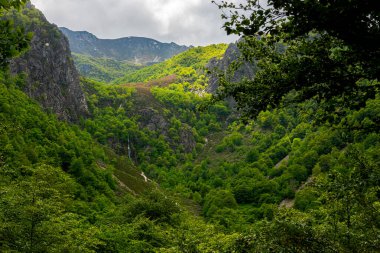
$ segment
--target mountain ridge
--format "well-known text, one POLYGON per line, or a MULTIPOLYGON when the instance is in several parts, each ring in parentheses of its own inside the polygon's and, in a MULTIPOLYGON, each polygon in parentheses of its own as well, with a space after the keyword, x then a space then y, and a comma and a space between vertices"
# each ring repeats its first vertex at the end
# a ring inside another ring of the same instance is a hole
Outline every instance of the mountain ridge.
POLYGON ((98 58, 109 58, 121 61, 127 61, 136 64, 141 64, 148 65, 154 63, 163 61, 190 48, 190 47, 178 45, 174 42, 168 43, 163 43, 150 38, 132 36, 113 39, 101 39, 89 32, 85 31, 73 31, 64 27, 58 27, 65 35, 68 38, 72 52, 86 55, 98 58))

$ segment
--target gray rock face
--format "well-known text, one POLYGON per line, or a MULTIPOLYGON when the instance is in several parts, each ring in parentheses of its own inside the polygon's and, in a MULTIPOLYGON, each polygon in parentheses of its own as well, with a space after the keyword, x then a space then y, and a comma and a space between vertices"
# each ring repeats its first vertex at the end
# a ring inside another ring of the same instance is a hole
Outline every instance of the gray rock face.
POLYGON ((183 124, 183 126, 180 131, 180 144, 182 144, 185 150, 185 152, 191 152, 196 146, 196 142, 192 129, 189 125, 185 124, 183 124))
POLYGON ((36 10, 32 5, 28 5, 22 12, 22 14, 13 13, 15 21, 24 25, 27 31, 34 34, 29 51, 11 62, 11 72, 15 74, 25 73, 27 82, 24 90, 28 95, 36 100, 47 110, 56 113, 60 119, 71 121, 77 121, 80 116, 88 114, 86 99, 79 82, 79 76, 76 70, 72 59, 68 41, 56 26, 49 23, 40 11, 36 10))
MULTIPOLYGON (((226 75, 228 71, 229 67, 234 61, 238 60, 241 55, 236 43, 230 44, 221 60, 213 59, 208 63, 207 67, 211 72, 209 79, 209 84, 206 90, 211 93, 215 93, 218 87, 218 82, 219 78, 218 75, 221 74, 226 75)), ((238 82, 245 78, 249 78, 247 79, 253 78, 256 72, 256 65, 248 62, 245 62, 230 76, 229 81, 234 82, 238 82)))
POLYGON ((165 60, 190 48, 186 46, 181 46, 174 43, 162 43, 152 39, 140 37, 128 37, 116 39, 100 39, 88 32, 84 31, 72 31, 69 29, 61 27, 61 31, 68 37, 71 49, 75 53, 82 54, 98 58, 109 58, 121 61, 127 61, 136 64, 142 64, 147 65, 165 60))
POLYGON ((147 128, 151 131, 156 131, 162 133, 166 135, 167 131, 169 127, 169 123, 161 113, 160 113, 156 110, 152 108, 146 107, 148 108, 142 108, 142 109, 138 111, 138 115, 140 116, 139 121, 142 127, 146 127, 147 128))
MULTIPOLYGON (((144 108, 140 110, 139 109, 137 115, 140 115, 139 122, 142 127, 146 127, 151 131, 155 131, 163 135, 163 136, 168 136, 170 125, 169 120, 162 115, 163 114, 152 108, 144 108)), ((171 139, 167 137, 167 140, 176 146, 179 144, 183 146, 185 152, 190 152, 194 149, 196 145, 196 141, 193 132, 192 128, 187 124, 183 124, 179 132, 180 138, 179 142, 173 143, 171 139)))

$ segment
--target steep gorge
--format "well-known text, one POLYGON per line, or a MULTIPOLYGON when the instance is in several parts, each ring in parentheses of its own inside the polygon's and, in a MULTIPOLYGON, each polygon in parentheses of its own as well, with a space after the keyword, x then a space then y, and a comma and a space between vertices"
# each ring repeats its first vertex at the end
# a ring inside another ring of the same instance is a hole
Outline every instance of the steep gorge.
MULTIPOLYGON (((30 51, 11 63, 13 73, 26 73, 12 79, 4 70, 0 75, 0 252, 10 252, 268 252, 379 252, 380 246, 379 239, 379 165, 380 134, 374 130, 380 116, 380 100, 378 94, 359 110, 347 110, 344 115, 329 114, 336 119, 335 124, 315 122, 323 108, 321 104, 312 99, 299 103, 292 103, 260 112, 255 119, 242 123, 224 100, 210 104, 211 93, 218 87, 218 74, 207 77, 206 64, 212 59, 208 66, 230 76, 233 83, 253 76, 257 66, 245 62, 236 73, 230 72, 231 61, 240 57, 236 45, 215 45, 193 48, 166 61, 129 72, 112 85, 81 77, 80 84, 71 58, 67 41, 55 26, 48 24, 40 12, 29 5, 21 14, 13 13, 13 18, 35 34, 30 51), (56 113, 61 120, 57 120, 54 114, 44 112, 31 98, 39 101, 46 111, 56 113), (288 208, 280 208, 288 200, 292 200, 288 208)), ((284 98, 289 99, 295 94, 289 93, 284 98)))

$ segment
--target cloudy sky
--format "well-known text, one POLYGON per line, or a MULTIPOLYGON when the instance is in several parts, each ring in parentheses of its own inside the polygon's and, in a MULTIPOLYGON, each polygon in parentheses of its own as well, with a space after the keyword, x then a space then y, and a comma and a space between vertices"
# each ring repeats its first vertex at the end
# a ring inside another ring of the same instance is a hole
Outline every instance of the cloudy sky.
POLYGON ((220 10, 208 0, 32 0, 32 3, 43 12, 49 21, 58 25, 66 27, 72 30, 79 31, 85 30, 90 32, 100 38, 117 38, 131 36, 139 36, 152 38, 164 42, 174 42, 178 44, 191 45, 195 46, 216 43, 236 41, 237 37, 227 36, 222 28, 223 22, 220 17, 220 10))

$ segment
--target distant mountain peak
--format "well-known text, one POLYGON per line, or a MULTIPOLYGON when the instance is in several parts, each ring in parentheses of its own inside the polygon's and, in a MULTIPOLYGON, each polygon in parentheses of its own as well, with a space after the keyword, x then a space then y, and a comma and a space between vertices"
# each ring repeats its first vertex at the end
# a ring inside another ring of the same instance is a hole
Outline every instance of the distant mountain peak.
POLYGON ((175 55, 187 50, 190 47, 179 45, 173 42, 169 43, 163 43, 150 38, 132 36, 115 39, 100 39, 91 33, 86 31, 73 31, 64 27, 60 27, 60 30, 65 34, 69 41, 72 52, 86 55, 98 58, 108 58, 122 61, 126 61, 141 64, 146 64, 163 61, 170 58, 175 55))
POLYGON ((68 37, 67 35, 70 34, 70 36, 74 36, 76 38, 81 39, 85 39, 93 41, 95 41, 99 39, 93 34, 89 32, 85 31, 75 31, 75 32, 70 30, 70 29, 63 27, 59 27, 60 30, 68 37))

